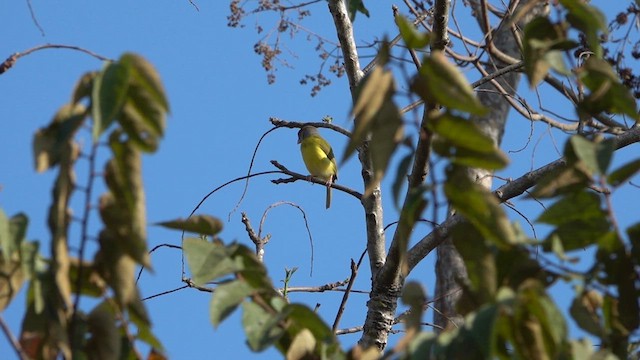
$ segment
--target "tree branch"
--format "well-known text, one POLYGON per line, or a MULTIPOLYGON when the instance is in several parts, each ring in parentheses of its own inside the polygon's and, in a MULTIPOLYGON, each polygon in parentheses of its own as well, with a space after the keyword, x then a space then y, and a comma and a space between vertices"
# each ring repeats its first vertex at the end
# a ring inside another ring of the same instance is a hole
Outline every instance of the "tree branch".
MULTIPOLYGON (((546 175, 564 168, 567 164, 565 159, 561 158, 537 169, 529 172, 516 179, 509 182, 495 190, 493 192, 500 201, 504 202, 520 195, 537 184, 540 179, 546 175)), ((450 217, 437 227, 430 233, 424 237, 408 251, 408 265, 410 271, 448 236, 451 229, 464 220, 460 215, 455 215, 450 217)), ((636 127, 616 137, 614 141, 616 149, 620 149, 629 145, 640 142, 640 127, 636 127)))

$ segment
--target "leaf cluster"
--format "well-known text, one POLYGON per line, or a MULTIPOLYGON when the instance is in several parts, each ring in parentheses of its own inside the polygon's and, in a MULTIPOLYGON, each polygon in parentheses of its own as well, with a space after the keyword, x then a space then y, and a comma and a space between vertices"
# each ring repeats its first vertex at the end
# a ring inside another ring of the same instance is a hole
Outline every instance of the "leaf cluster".
POLYGON ((69 103, 62 106, 49 124, 36 132, 33 143, 35 167, 38 172, 56 169, 48 220, 51 237, 51 254, 47 257, 38 254, 38 243, 25 240, 27 217, 20 213, 9 219, 0 210, 0 265, 4 275, 0 280, 0 290, 3 294, 2 308, 6 307, 21 286, 28 282, 27 308, 20 335, 20 344, 25 354, 31 358, 128 358, 136 354, 135 341, 146 342, 160 358, 162 346, 152 332, 150 319, 140 299, 134 276, 136 266, 151 266, 146 241, 146 218, 141 159, 142 152, 155 152, 164 131, 168 103, 159 77, 152 65, 136 54, 126 53, 117 61, 105 63, 102 70, 84 74, 76 85, 69 103), (97 235, 97 248, 90 261, 86 256, 87 243, 93 238, 87 225, 91 216, 94 182, 98 179, 96 165, 97 152, 106 142, 109 153, 103 172, 106 190, 99 198, 98 205, 102 228, 97 235), (79 217, 80 239, 70 239, 70 229, 74 222, 69 200, 80 189, 85 197, 85 208, 79 217), (77 185, 75 170, 80 159, 88 159, 90 172, 86 186, 77 185), (92 128, 90 149, 83 149, 78 140, 83 128, 92 128), (86 313, 80 306, 80 300, 86 297, 101 299, 98 305, 86 313), (73 256, 72 247, 80 248, 79 256, 73 256))

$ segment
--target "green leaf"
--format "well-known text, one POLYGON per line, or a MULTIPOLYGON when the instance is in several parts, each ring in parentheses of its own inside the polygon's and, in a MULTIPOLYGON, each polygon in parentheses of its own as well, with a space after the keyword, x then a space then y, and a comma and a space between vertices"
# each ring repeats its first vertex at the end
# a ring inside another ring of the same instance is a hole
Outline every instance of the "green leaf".
POLYGON ((478 344, 483 356, 481 358, 488 359, 493 358, 495 344, 496 330, 496 322, 500 315, 502 306, 495 304, 491 304, 481 307, 472 319, 471 323, 470 336, 474 339, 476 344, 478 344))
POLYGON ((607 24, 605 16, 596 8, 581 0, 560 0, 560 3, 567 9, 568 13, 566 16, 567 21, 574 27, 583 32, 586 36, 590 50, 594 52, 596 57, 601 58, 603 54, 599 36, 600 32, 607 33, 607 24))
POLYGON ((530 196, 536 198, 551 198, 561 194, 573 192, 579 189, 586 187, 590 181, 590 177, 582 170, 578 167, 574 165, 570 165, 566 167, 563 167, 546 175, 540 180, 531 193, 530 196))
MULTIPOLYGON (((416 336, 411 342, 408 347, 406 353, 409 359, 431 359, 433 352, 433 348, 436 344, 437 340, 437 335, 432 332, 425 332, 418 333, 416 336)), ((377 351, 372 347, 369 349, 375 352, 377 351)), ((375 354, 374 356, 378 356, 377 352, 375 354)))
POLYGON ((12 259, 7 259, 4 249, 0 249, 0 312, 4 311, 19 292, 25 280, 25 274, 18 258, 12 257, 12 259))
POLYGON ((212 323, 215 328, 237 308, 244 300, 248 296, 256 290, 244 281, 242 280, 235 280, 217 286, 213 295, 210 305, 210 318, 212 323))
POLYGON ((606 213, 601 207, 600 197, 595 193, 587 191, 582 191, 569 194, 558 201, 544 211, 536 221, 552 225, 560 225, 576 221, 589 222, 595 220, 601 219, 606 217, 606 213))
POLYGON ((497 198, 488 190, 478 184, 471 181, 468 176, 464 168, 454 166, 447 170, 447 180, 444 186, 444 192, 453 207, 468 220, 473 224, 476 229, 487 239, 492 241, 498 246, 502 248, 506 248, 515 243, 516 239, 513 229, 497 198))
POLYGON ((402 38, 408 48, 413 49, 419 49, 424 47, 428 45, 430 41, 429 33, 423 32, 418 31, 414 25, 402 15, 398 15, 395 17, 395 21, 399 29, 402 38))
POLYGON ((394 202, 396 208, 399 209, 400 203, 400 193, 402 186, 406 183, 409 169, 411 165, 413 158, 413 153, 409 153, 401 160, 398 166, 395 178, 392 187, 392 195, 394 202))
POLYGON ((492 139, 481 131, 476 124, 466 119, 459 117, 447 112, 439 116, 429 120, 428 127, 431 131, 448 140, 455 148, 461 148, 486 154, 498 151, 492 139))
POLYGON ((296 327, 309 329, 313 334, 315 338, 321 341, 333 341, 334 335, 330 328, 327 325, 319 316, 319 315, 306 306, 299 304, 288 304, 281 311, 288 319, 294 322, 296 327))
POLYGON ((94 142, 110 126, 119 114, 125 101, 130 80, 131 74, 131 67, 120 63, 108 63, 94 79, 92 93, 92 105, 91 110, 94 123, 93 130, 93 134, 94 142))
POLYGON ((348 10, 351 22, 355 21, 356 13, 359 12, 363 14, 368 17, 370 16, 369 12, 365 6, 363 0, 348 0, 348 10))
POLYGON ((564 223, 560 225, 547 237, 543 243, 543 249, 547 251, 551 250, 551 243, 555 236, 559 237, 564 251, 568 252, 576 250, 583 250, 587 247, 596 244, 609 233, 610 223, 604 218, 596 218, 588 222, 582 220, 578 220, 564 223))
POLYGON ((523 44, 523 55, 525 72, 529 79, 530 86, 533 88, 546 76, 550 68, 552 68, 564 74, 568 74, 562 53, 578 45, 574 42, 566 40, 566 35, 561 26, 552 24, 550 20, 546 17, 537 17, 531 21, 525 26, 523 44))
POLYGON ((246 301, 242 303, 242 324, 247 338, 247 342, 251 350, 256 352, 261 351, 272 345, 276 341, 283 335, 284 330, 278 326, 278 322, 281 320, 279 316, 272 315, 260 306, 255 303, 246 301))
POLYGON ((530 280, 519 289, 518 296, 519 307, 530 314, 529 321, 533 318, 538 322, 540 326, 539 330, 535 326, 529 326, 529 324, 523 324, 528 330, 539 331, 542 336, 544 347, 535 350, 544 350, 552 358, 556 358, 564 345, 567 335, 567 328, 563 315, 557 307, 545 292, 543 286, 538 281, 530 280))
POLYGON ((11 232, 11 226, 8 218, 4 210, 0 208, 0 249, 2 252, 3 257, 5 261, 10 261, 14 252, 18 248, 19 244, 14 243, 14 238, 11 232))
POLYGON ((439 104, 453 110, 457 110, 470 113, 476 115, 483 115, 487 113, 488 109, 482 105, 476 97, 470 85, 457 67, 449 62, 445 56, 441 51, 433 51, 430 56, 424 58, 418 76, 415 77, 411 85, 411 89, 421 97, 425 102, 433 104, 439 104))
MULTIPOLYGON (((149 95, 151 101, 160 106, 165 112, 169 112, 169 104, 160 77, 158 73, 151 63, 139 55, 131 53, 125 53, 120 57, 120 62, 130 67, 132 72, 132 85, 136 86, 141 88, 143 92, 149 95)), ((158 127, 158 131, 162 128, 158 127)))
POLYGON ((627 228, 626 231, 628 237, 631 244, 631 254, 635 259, 640 259, 640 223, 635 223, 627 228))
POLYGON ((495 247, 490 241, 486 241, 482 233, 470 222, 462 222, 454 226, 451 232, 451 238, 464 261, 468 274, 469 284, 459 300, 457 307, 462 316, 476 310, 479 304, 490 302, 494 299, 498 287, 497 280, 497 271, 495 257, 495 247))
POLYGON ((613 139, 609 139, 601 141, 591 141, 579 135, 571 136, 570 143, 577 158, 583 162, 591 173, 601 175, 605 174, 610 164, 615 149, 615 145, 613 139))
POLYGON ((405 319, 405 329, 409 330, 412 329, 419 331, 421 324, 425 304, 427 299, 425 291, 420 283, 413 281, 409 281, 404 286, 401 297, 402 303, 410 307, 410 310, 405 319))
POLYGON ((221 221, 214 217, 207 215, 194 215, 187 219, 179 219, 157 223, 154 225, 157 225, 172 229, 181 230, 188 232, 196 233, 206 235, 216 235, 221 231, 223 226, 221 221))
POLYGON ((208 242, 200 239, 190 238, 186 238, 183 243, 183 248, 194 282, 198 285, 203 285, 210 281, 223 276, 231 274, 241 269, 240 264, 234 262, 230 255, 233 253, 235 246, 228 248, 220 244, 208 242))
POLYGON ((475 168, 493 170, 498 170, 504 168, 509 162, 507 156, 500 150, 496 148, 496 151, 491 153, 483 153, 462 148, 457 150, 451 158, 453 164, 475 168))
POLYGON ((88 341, 86 348, 88 353, 87 354, 90 358, 101 359, 115 359, 119 357, 121 348, 120 335, 118 328, 116 326, 117 320, 115 315, 111 303, 107 301, 103 301, 90 312, 87 319, 87 322, 91 336, 88 341))
POLYGON ((635 99, 627 87, 621 83, 617 75, 611 66, 607 61, 591 56, 578 71, 579 79, 589 88, 590 92, 579 105, 579 110, 594 115, 604 112, 623 114, 627 115, 637 121, 638 119, 637 105, 635 99))
POLYGON ((432 141, 434 151, 440 155, 451 159, 452 163, 465 166, 484 169, 493 170, 501 169, 508 164, 508 158, 496 145, 495 147, 493 140, 483 133, 473 122, 446 112, 429 121, 428 127, 435 135, 432 141))
POLYGON ((615 186, 619 186, 626 182, 634 176, 640 171, 640 159, 637 159, 626 164, 615 170, 608 175, 607 180, 608 184, 615 186))

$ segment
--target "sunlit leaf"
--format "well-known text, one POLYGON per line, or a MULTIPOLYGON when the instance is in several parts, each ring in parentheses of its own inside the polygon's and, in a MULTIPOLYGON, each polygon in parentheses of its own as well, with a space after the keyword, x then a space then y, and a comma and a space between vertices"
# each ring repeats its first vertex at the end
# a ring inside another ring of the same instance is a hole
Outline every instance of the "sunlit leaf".
POLYGON ((293 340, 287 350, 286 355, 286 359, 305 359, 312 355, 317 342, 313 336, 313 334, 307 329, 302 329, 302 331, 298 332, 295 336, 293 340))
POLYGON ((413 49, 419 49, 424 47, 428 45, 430 41, 429 33, 425 32, 421 32, 417 30, 415 26, 407 19, 402 15, 398 14, 395 18, 395 21, 399 29, 402 38, 408 48, 413 49))
POLYGON ((217 286, 213 295, 210 305, 210 320, 215 328, 239 306, 245 298, 255 291, 255 289, 244 281, 242 280, 235 280, 217 286))
POLYGON ((207 215, 194 215, 187 219, 179 219, 157 223, 154 225, 157 225, 172 229, 181 230, 194 233, 206 235, 216 235, 221 231, 223 226, 221 221, 217 218, 207 215))
POLYGON ((487 113, 488 109, 483 106, 476 97, 469 83, 456 66, 450 63, 441 51, 433 51, 430 56, 425 57, 418 76, 414 79, 411 85, 411 89, 419 95, 425 102, 433 104, 439 104, 453 110, 457 110, 470 113, 476 115, 483 115, 487 113))

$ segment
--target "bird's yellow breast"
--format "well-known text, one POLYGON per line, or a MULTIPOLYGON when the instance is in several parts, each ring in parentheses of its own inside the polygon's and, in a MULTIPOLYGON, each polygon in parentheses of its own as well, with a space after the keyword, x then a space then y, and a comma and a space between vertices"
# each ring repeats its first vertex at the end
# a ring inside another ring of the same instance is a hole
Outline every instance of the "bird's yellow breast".
POLYGON ((337 167, 332 152, 331 154, 331 159, 328 152, 323 148, 322 139, 315 136, 311 136, 301 141, 301 151, 304 162, 310 174, 317 177, 327 180, 330 180, 333 176, 337 175, 337 167))

